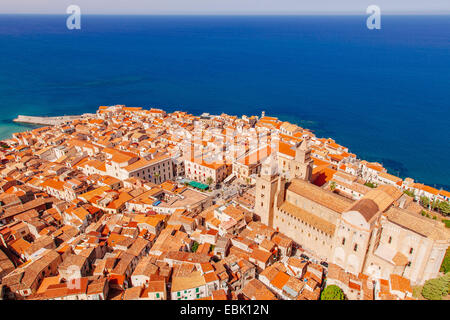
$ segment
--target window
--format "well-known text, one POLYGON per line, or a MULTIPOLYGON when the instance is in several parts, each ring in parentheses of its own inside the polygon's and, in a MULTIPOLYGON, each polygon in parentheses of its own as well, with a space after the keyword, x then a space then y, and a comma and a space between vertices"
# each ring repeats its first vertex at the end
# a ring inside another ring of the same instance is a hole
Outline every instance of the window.
POLYGON ((354 250, 356 253, 358 246, 356 243, 354 246, 354 250))
POLYGON ((156 298, 159 298, 160 297, 159 293, 156 293, 156 298))
POLYGON ((198 293, 199 292, 199 288, 196 288, 196 292, 198 293))
POLYGON ((177 296, 180 296, 180 292, 177 292, 177 296))
POLYGON ((413 252, 413 248, 410 248, 409 254, 412 254, 413 252))
POLYGON ((342 241, 342 245, 345 245, 345 238, 343 238, 342 241))
POLYGON ((392 237, 389 237, 388 243, 390 244, 392 241, 392 237))

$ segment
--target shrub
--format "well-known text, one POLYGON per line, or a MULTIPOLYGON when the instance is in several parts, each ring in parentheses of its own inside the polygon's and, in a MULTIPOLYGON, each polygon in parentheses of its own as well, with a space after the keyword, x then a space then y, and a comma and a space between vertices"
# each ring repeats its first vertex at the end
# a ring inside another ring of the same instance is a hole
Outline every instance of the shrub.
POLYGON ((440 271, 445 273, 446 274, 450 272, 450 248, 448 248, 446 252, 446 254, 443 260, 440 271))
POLYGON ((345 298, 345 296, 341 288, 335 285, 329 285, 331 286, 327 286, 323 291, 321 295, 321 300, 344 300, 345 298))
POLYGON ((367 182, 363 185, 370 187, 371 188, 376 188, 376 184, 375 184, 371 182, 367 182))
POLYGON ((447 228, 450 228, 450 220, 446 219, 442 220, 447 228))

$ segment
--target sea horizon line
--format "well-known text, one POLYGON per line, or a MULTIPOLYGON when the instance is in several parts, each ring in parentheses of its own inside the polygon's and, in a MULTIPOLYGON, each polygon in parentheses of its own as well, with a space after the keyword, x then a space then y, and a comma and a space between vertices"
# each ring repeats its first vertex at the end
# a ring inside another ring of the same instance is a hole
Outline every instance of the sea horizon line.
MULTIPOLYGON (((354 11, 350 12, 272 12, 274 13, 268 12, 164 12, 142 13, 82 13, 86 16, 367 16, 367 13, 358 11, 359 12, 354 11)), ((447 12, 382 12, 383 16, 446 16, 450 15, 450 10, 447 12)), ((22 15, 45 16, 67 16, 67 13, 47 13, 25 12, 20 13, 8 12, 0 12, 0 15, 18 16, 22 15)))

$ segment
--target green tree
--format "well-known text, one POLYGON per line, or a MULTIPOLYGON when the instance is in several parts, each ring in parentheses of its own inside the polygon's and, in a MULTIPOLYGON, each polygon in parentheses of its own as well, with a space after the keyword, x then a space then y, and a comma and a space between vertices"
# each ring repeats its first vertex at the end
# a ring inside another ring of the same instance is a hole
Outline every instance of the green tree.
POLYGON ((197 250, 199 246, 199 243, 195 241, 194 242, 191 248, 191 252, 195 253, 197 250))
POLYGON ((436 199, 435 200, 431 202, 431 210, 434 211, 434 210, 439 208, 440 201, 436 199))
POLYGON ((327 286, 323 291, 321 295, 321 300, 344 300, 345 298, 345 296, 341 288, 335 285, 329 285, 331 286, 327 286))
POLYGON ((330 190, 333 191, 336 189, 336 184, 333 180, 330 185, 330 190))
POLYGON ((209 185, 211 185, 213 182, 214 181, 212 177, 208 177, 206 180, 206 183, 209 185))
POLYGON ((449 216, 450 214, 450 205, 449 201, 441 201, 439 204, 439 211, 444 215, 449 216))
POLYGON ((426 299, 431 300, 442 300, 442 297, 447 295, 449 290, 450 280, 450 273, 448 273, 442 277, 433 279, 426 281, 422 290, 422 294, 426 299))
POLYGON ((416 196, 414 195, 414 191, 409 190, 405 190, 404 193, 405 194, 411 197, 412 197, 416 196))
POLYGON ((428 208, 428 207, 430 203, 429 197, 428 199, 426 196, 421 196, 420 198, 420 202, 423 207, 428 208))

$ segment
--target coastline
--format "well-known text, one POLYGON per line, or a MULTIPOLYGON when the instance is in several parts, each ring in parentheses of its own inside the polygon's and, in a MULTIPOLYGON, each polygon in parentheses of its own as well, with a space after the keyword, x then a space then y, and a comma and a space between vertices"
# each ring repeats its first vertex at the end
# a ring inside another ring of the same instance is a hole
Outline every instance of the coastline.
POLYGON ((95 114, 85 113, 81 115, 47 116, 33 116, 19 115, 15 118, 10 120, 5 120, 0 122, 0 141, 5 141, 11 139, 13 134, 16 133, 24 132, 45 126, 52 126, 69 121, 78 119, 82 119, 90 116, 95 114))
MULTIPOLYGON (((5 141, 12 138, 12 134, 20 132, 28 131, 28 129, 33 129, 45 126, 52 126, 67 123, 79 119, 85 119, 91 117, 97 117, 97 113, 83 113, 82 115, 46 116, 33 116, 19 115, 14 119, 11 122, 15 124, 19 124, 19 128, 23 126, 23 130, 11 132, 7 138, 0 138, 0 141, 5 141)), ((371 157, 367 158, 356 154, 356 157, 361 160, 365 160, 370 162, 381 162, 379 163, 389 171, 387 172, 403 179, 410 177, 416 180, 413 175, 405 175, 400 173, 400 170, 396 170, 390 165, 386 165, 383 160, 380 161, 381 156, 377 156, 375 160, 371 157)), ((315 135, 317 130, 303 126, 309 123, 316 123, 313 121, 306 120, 300 121, 286 120, 282 120, 286 116, 274 114, 273 116, 279 119, 306 129, 315 135)), ((450 185, 442 183, 428 184, 438 189, 448 190, 450 189, 450 185)), ((399 165, 407 169, 407 167, 402 163, 398 163, 397 166, 399 165)), ((327 139, 332 138, 334 141, 334 137, 320 137, 327 139)), ((390 161, 392 160, 386 159, 384 159, 390 161)), ((211 114, 210 116, 215 116, 211 114)))
POLYGON ((50 117, 48 116, 34 116, 18 115, 17 118, 13 119, 13 122, 30 124, 35 125, 42 125, 46 126, 49 125, 51 126, 58 125, 72 121, 81 119, 93 116, 96 114, 88 114, 86 113, 81 115, 59 116, 50 117))
POLYGON ((317 17, 309 19, 252 19, 248 18, 218 19, 201 19, 181 17, 145 19, 90 17, 89 32, 80 33, 79 42, 68 36, 54 36, 60 32, 60 20, 43 17, 31 17, 20 22, 13 18, 1 20, 2 30, 16 30, 18 37, 13 43, 0 35, 0 41, 5 49, 0 82, 2 119, 0 138, 9 138, 12 132, 28 130, 18 124, 4 124, 20 114, 53 116, 89 112, 102 104, 124 103, 135 106, 146 105, 149 100, 157 106, 175 106, 194 114, 203 112, 237 114, 242 113, 259 114, 261 108, 270 114, 315 121, 311 126, 318 136, 334 138, 365 159, 383 163, 392 173, 415 177, 429 185, 450 185, 450 172, 447 168, 450 151, 444 144, 450 139, 448 127, 448 100, 449 74, 444 72, 430 72, 426 70, 444 70, 449 64, 448 19, 434 18, 417 18, 399 19, 387 16, 384 22, 386 28, 376 33, 369 33, 357 17, 337 20, 317 17), (124 24, 130 27, 119 33, 116 27, 124 24), (123 49, 113 46, 118 40, 123 41, 123 49), (41 57, 50 57, 44 69, 41 57), (37 41, 28 41, 32 33, 37 41), (182 26, 184 33, 175 33, 182 26), (29 77, 31 64, 34 75, 29 77), (87 58, 86 52, 96 59, 87 58), (30 64, 18 63, 27 60, 30 64))

